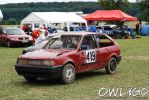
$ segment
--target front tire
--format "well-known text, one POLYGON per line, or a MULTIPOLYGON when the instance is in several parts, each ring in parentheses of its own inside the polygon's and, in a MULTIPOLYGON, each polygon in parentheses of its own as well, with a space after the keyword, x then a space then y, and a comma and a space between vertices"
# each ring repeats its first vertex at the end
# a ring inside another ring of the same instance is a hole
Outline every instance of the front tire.
POLYGON ((29 76, 24 76, 25 79, 29 82, 36 82, 37 81, 37 77, 29 76))
POLYGON ((61 79, 64 84, 70 84, 74 82, 76 74, 74 66, 71 64, 66 64, 63 69, 62 72, 62 74, 61 79))
POLYGON ((117 66, 117 62, 115 58, 113 56, 109 61, 106 67, 105 68, 105 69, 108 75, 109 74, 114 74, 116 71, 117 66))

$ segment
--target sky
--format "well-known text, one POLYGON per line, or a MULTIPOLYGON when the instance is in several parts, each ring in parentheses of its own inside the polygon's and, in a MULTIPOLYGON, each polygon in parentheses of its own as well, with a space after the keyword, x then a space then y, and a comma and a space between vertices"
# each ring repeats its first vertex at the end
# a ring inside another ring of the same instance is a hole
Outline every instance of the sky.
MULTIPOLYGON (((0 4, 14 3, 18 3, 31 2, 63 2, 76 1, 94 1, 94 2, 98 0, 0 0, 0 4)), ((127 1, 133 2, 137 1, 135 0, 129 0, 127 1)))

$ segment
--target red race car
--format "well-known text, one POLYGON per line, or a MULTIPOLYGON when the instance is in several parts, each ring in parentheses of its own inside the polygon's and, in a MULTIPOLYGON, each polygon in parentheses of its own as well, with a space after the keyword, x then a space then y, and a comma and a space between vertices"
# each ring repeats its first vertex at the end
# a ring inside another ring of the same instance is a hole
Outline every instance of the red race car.
POLYGON ((32 45, 33 44, 33 40, 31 36, 30 35, 26 35, 24 31, 22 29, 18 28, 4 28, 6 29, 2 29, 4 30, 0 32, 0 45, 3 45, 8 47, 22 45, 32 45))
POLYGON ((98 69, 105 68, 105 69, 108 74, 112 74, 115 73, 117 66, 121 59, 120 50, 120 48, 117 42, 112 39, 108 36, 107 35, 88 32, 73 32, 69 33, 61 33, 58 35, 54 36, 50 39, 42 49, 31 52, 25 54, 20 56, 17 60, 15 67, 16 70, 19 75, 23 75, 26 80, 30 82, 33 82, 37 80, 37 78, 47 77, 47 78, 51 76, 58 77, 61 79, 64 84, 68 84, 74 82, 76 74, 79 73, 98 69))

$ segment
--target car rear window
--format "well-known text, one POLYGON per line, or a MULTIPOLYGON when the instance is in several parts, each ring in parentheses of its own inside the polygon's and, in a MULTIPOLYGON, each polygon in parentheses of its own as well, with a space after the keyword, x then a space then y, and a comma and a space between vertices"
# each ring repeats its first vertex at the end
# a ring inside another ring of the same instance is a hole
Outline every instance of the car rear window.
POLYGON ((99 35, 98 37, 97 35, 97 41, 99 45, 101 48, 104 47, 113 46, 114 44, 114 42, 110 40, 107 36, 103 35, 99 35))

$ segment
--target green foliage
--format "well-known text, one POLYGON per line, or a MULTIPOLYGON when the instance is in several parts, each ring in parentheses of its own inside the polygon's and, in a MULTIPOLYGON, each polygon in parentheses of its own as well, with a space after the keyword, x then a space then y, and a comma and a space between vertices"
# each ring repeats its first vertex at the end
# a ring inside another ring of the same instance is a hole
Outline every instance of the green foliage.
POLYGON ((16 19, 17 18, 11 18, 7 20, 4 20, 2 24, 9 25, 17 25, 18 23, 16 19))
POLYGON ((139 9, 137 4, 135 3, 129 3, 129 7, 128 5, 127 9, 124 10, 129 14, 133 16, 137 16, 137 12, 138 14, 140 10, 139 9))
POLYGON ((143 20, 148 21, 149 23, 149 11, 148 7, 149 9, 149 4, 148 0, 137 0, 139 7, 142 13, 140 14, 139 15, 142 21, 143 20))
POLYGON ((98 0, 100 6, 104 8, 102 9, 109 9, 107 10, 111 9, 109 10, 114 9, 119 9, 124 11, 126 7, 127 8, 129 5, 129 4, 128 0, 98 0))
POLYGON ((57 2, 43 3, 39 2, 41 3, 24 3, 14 4, 10 4, 0 5, 0 9, 1 9, 4 16, 4 19, 2 24, 3 24, 7 23, 8 19, 12 18, 16 18, 17 22, 19 22, 29 14, 32 12, 50 12, 54 11, 52 12, 59 11, 66 12, 79 11, 83 11, 85 13, 90 13, 98 9, 100 9, 99 5, 95 2, 66 2, 68 3, 64 2, 57 2))
MULTIPOLYGON (((128 0, 98 0, 98 4, 97 2, 63 2, 59 2, 41 3, 26 3, 12 4, 8 4, 0 5, 0 9, 1 9, 4 16, 4 18, 2 24, 10 24, 12 23, 8 22, 8 19, 13 18, 15 18, 17 22, 18 25, 22 19, 26 17, 26 16, 32 12, 52 12, 59 11, 66 12, 79 11, 83 11, 85 14, 93 12, 97 10, 104 9, 120 9, 124 11, 130 15, 135 16, 142 19, 143 20, 149 20, 148 16, 146 15, 149 15, 148 12, 148 8, 145 6, 141 6, 136 4, 138 3, 129 3, 128 0), (141 7, 140 9, 138 8, 141 7)), ((145 0, 147 1, 149 0, 145 0)), ((143 5, 145 5, 144 3, 143 5)))

